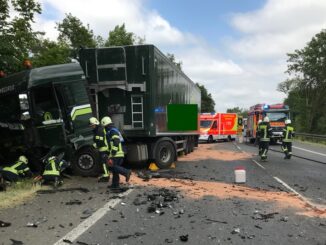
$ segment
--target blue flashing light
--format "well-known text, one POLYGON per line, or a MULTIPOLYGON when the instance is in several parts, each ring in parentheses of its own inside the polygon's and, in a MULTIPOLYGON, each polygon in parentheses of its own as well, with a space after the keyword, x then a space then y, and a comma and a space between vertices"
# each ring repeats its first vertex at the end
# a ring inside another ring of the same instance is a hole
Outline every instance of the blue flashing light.
POLYGON ((162 107, 157 107, 157 109, 156 107, 154 111, 157 113, 161 113, 164 112, 164 108, 162 107))
POLYGON ((269 109, 269 105, 264 105, 263 108, 265 110, 269 109))

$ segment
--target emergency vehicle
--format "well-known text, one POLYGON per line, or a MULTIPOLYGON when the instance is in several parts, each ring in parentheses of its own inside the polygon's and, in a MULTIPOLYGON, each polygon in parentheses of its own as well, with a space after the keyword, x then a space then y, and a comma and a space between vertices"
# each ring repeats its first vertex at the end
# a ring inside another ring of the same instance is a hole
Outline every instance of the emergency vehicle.
POLYGON ((256 135, 257 131, 258 121, 263 119, 266 115, 269 119, 271 128, 272 128, 271 143, 275 143, 279 140, 282 140, 283 136, 283 129, 285 126, 285 120, 290 117, 289 107, 283 103, 274 104, 270 105, 266 104, 258 104, 251 106, 248 115, 247 128, 246 135, 249 140, 253 143, 256 139, 256 135))
POLYGON ((230 140, 235 139, 237 135, 238 125, 238 118, 236 113, 202 113, 200 116, 200 134, 199 141, 211 143, 217 140, 230 140))

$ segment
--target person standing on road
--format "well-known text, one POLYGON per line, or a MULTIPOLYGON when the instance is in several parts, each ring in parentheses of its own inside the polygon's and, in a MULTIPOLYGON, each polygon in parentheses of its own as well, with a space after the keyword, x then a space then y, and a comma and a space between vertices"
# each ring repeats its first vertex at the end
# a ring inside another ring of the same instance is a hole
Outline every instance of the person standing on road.
POLYGON ((108 146, 106 138, 105 128, 101 126, 99 122, 96 117, 91 117, 89 120, 89 124, 93 131, 94 136, 93 137, 94 144, 92 145, 97 149, 98 149, 100 155, 100 159, 104 173, 98 179, 99 182, 108 182, 110 178, 110 174, 109 172, 106 164, 108 160, 108 154, 109 154, 108 150, 108 146))
POLYGON ((131 170, 129 170, 121 166, 123 163, 124 157, 124 153, 122 144, 123 140, 121 134, 117 128, 115 128, 110 117, 107 116, 102 118, 101 123, 104 128, 105 128, 106 134, 106 138, 108 143, 109 149, 110 154, 109 157, 110 158, 108 162, 109 168, 112 172, 113 176, 112 179, 112 183, 110 187, 110 188, 115 189, 119 189, 120 187, 120 179, 119 175, 122 174, 121 175, 125 176, 126 180, 128 183, 131 175, 131 170))
POLYGON ((11 182, 15 182, 20 180, 25 177, 31 177, 32 175, 32 173, 28 165, 28 159, 23 155, 21 155, 15 163, 9 166, 5 167, 1 170, 1 174, 4 180, 11 182))
POLYGON ((258 121, 256 132, 256 138, 255 145, 256 145, 258 141, 258 146, 259 152, 258 150, 258 155, 261 156, 262 152, 262 144, 261 142, 263 141, 260 141, 260 136, 259 125, 260 125, 262 121, 260 118, 258 121))
POLYGON ((269 123, 269 119, 266 115, 263 120, 263 122, 261 122, 258 128, 259 133, 260 137, 261 149, 261 160, 266 161, 267 157, 267 153, 269 148, 270 137, 271 133, 271 128, 269 123))
POLYGON ((285 154, 284 160, 285 159, 290 159, 292 155, 292 144, 293 138, 295 134, 294 132, 294 128, 291 124, 291 120, 290 119, 286 119, 288 120, 285 120, 285 125, 286 125, 284 129, 283 130, 283 134, 282 149, 285 154))

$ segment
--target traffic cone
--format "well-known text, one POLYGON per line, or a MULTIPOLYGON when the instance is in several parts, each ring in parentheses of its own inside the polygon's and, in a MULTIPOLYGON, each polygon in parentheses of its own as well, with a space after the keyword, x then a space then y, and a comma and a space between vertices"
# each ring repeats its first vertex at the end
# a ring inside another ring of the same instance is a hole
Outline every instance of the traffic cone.
POLYGON ((154 171, 160 170, 159 169, 159 167, 154 163, 150 163, 149 168, 149 170, 154 171))

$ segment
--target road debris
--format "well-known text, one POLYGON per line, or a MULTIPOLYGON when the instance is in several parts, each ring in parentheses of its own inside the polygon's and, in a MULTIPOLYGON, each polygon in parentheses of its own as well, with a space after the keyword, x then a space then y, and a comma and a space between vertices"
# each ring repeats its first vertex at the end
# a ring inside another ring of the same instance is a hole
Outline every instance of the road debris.
POLYGON ((92 209, 87 209, 82 212, 82 216, 79 218, 84 219, 85 219, 91 216, 94 212, 94 210, 92 209))
POLYGON ((146 233, 138 232, 133 233, 135 234, 131 234, 118 236, 118 239, 126 239, 132 237, 136 238, 137 237, 146 235, 146 233))
POLYGON ((18 240, 10 239, 12 243, 12 245, 23 245, 24 243, 23 242, 18 240))
POLYGON ((0 219, 0 227, 7 227, 11 226, 11 223, 2 221, 0 219))
POLYGON ((65 205, 80 205, 83 203, 79 200, 75 199, 76 200, 72 200, 70 201, 65 203, 65 205))
POLYGON ((69 188, 59 189, 43 190, 39 190, 35 193, 40 194, 53 194, 59 192, 70 192, 79 191, 83 193, 87 193, 90 192, 89 189, 80 187, 76 188, 69 188))
POLYGON ((67 239, 63 239, 63 242, 70 244, 73 244, 73 242, 71 242, 71 241, 67 239))
POLYGON ((274 218, 275 215, 280 213, 276 212, 275 212, 264 214, 260 213, 256 211, 255 212, 254 216, 252 216, 252 219, 257 220, 263 220, 267 222, 270 219, 274 218))
POLYGON ((232 230, 231 233, 232 234, 239 234, 240 232, 240 228, 236 228, 232 230))
POLYGON ((184 235, 182 235, 179 237, 182 242, 187 242, 189 238, 188 239, 188 234, 184 235))

